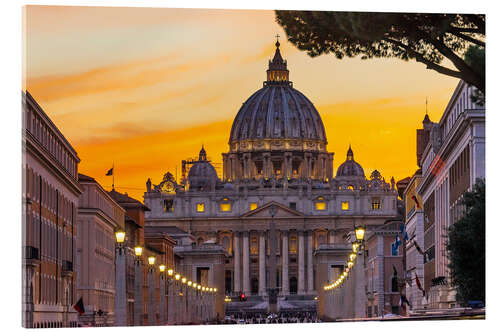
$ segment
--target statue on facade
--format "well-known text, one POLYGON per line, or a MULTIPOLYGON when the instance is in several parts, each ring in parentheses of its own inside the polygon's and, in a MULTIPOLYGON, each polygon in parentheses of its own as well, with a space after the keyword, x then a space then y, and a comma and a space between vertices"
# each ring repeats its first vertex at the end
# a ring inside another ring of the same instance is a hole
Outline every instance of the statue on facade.
POLYGON ((148 178, 146 184, 147 188, 147 192, 151 192, 151 180, 152 179, 148 178))

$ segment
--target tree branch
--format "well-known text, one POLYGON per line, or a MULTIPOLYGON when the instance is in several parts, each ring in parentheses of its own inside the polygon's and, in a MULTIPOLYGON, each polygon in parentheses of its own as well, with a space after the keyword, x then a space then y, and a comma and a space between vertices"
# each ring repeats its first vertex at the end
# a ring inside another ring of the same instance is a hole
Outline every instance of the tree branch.
POLYGON ((463 79, 460 71, 456 71, 440 65, 431 61, 427 60, 422 54, 414 50, 409 46, 399 41, 388 38, 382 38, 386 41, 402 48, 408 52, 409 56, 414 58, 418 62, 425 64, 427 68, 438 72, 442 74, 461 79, 463 79))
POLYGON ((464 34, 458 31, 457 31, 453 28, 448 31, 447 32, 452 34, 460 38, 475 44, 480 46, 485 47, 485 42, 464 34))

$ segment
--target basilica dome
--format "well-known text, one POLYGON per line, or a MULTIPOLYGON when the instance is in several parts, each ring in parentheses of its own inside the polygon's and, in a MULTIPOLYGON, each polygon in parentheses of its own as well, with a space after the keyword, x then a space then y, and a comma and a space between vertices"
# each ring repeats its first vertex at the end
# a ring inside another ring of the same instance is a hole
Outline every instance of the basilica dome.
POLYGON ((189 186, 190 190, 210 190, 216 183, 218 178, 217 173, 215 169, 211 163, 207 159, 206 152, 203 147, 200 152, 198 161, 195 161, 189 170, 188 177, 189 186))
POLYGON ((327 142, 323 123, 318 112, 310 100, 302 93, 294 88, 289 79, 289 74, 286 61, 282 58, 279 48, 280 44, 276 41, 276 50, 273 59, 269 61, 269 68, 267 72, 267 80, 262 88, 257 91, 244 102, 234 120, 231 131, 229 142, 232 143, 246 141, 261 141, 265 139, 289 139, 302 141, 315 142, 321 147, 325 146, 327 142))
POLYGON ((363 168, 362 167, 359 163, 355 162, 353 155, 353 151, 349 145, 349 149, 347 153, 347 157, 345 162, 344 162, 338 167, 336 176, 339 177, 360 177, 364 178, 365 177, 363 168))

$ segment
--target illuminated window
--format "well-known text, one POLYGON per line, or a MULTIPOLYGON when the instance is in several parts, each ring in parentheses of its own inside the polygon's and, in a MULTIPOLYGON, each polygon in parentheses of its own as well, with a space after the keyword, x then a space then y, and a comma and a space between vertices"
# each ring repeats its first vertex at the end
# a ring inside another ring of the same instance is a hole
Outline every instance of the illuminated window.
POLYGON ((377 198, 372 198, 371 207, 372 210, 380 210, 381 208, 381 202, 380 198, 376 197, 377 198))
POLYGON ((170 199, 166 199, 168 200, 164 200, 163 204, 163 208, 164 212, 174 212, 174 201, 170 199))
POLYGON ((289 252, 293 254, 296 254, 297 250, 297 240, 296 236, 292 236, 291 235, 290 240, 289 252))
POLYGON ((204 203, 197 203, 197 204, 196 208, 197 212, 203 212, 205 211, 205 207, 204 203))
POLYGON ((323 197, 318 197, 318 198, 315 204, 315 209, 318 210, 326 210, 326 202, 325 202, 323 197))
POLYGON ((258 204, 254 202, 252 203, 250 203, 250 210, 255 210, 258 206, 258 204))
POLYGON ((353 185, 349 185, 347 188, 352 191, 353 189, 354 191, 354 186, 353 185))
POLYGON ((258 242, 257 237, 252 237, 250 241, 250 254, 252 254, 254 255, 258 254, 258 242))
POLYGON ((231 204, 227 198, 224 198, 221 204, 220 205, 220 210, 223 212, 227 212, 231 211, 231 204))
POLYGON ((342 210, 349 210, 349 202, 347 201, 342 201, 341 206, 342 210))

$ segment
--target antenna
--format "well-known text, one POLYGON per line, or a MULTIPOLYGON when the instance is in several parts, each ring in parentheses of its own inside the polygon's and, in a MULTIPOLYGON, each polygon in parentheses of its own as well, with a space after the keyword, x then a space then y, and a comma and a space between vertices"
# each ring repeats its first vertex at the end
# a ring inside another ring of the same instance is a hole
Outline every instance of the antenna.
POLYGON ((428 99, 426 96, 426 106, 425 111, 426 109, 426 115, 428 115, 428 99))

